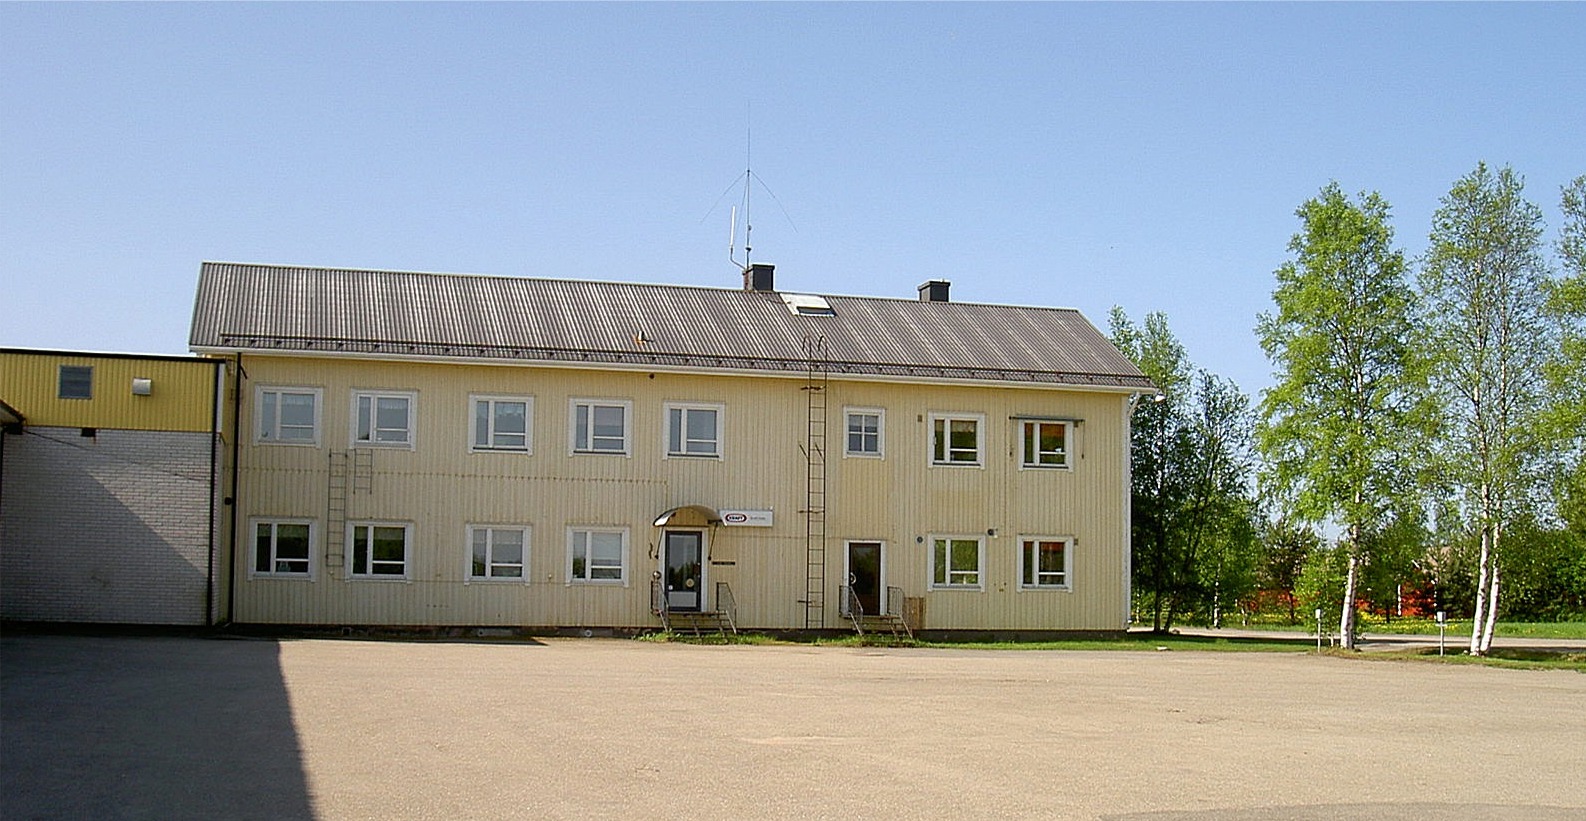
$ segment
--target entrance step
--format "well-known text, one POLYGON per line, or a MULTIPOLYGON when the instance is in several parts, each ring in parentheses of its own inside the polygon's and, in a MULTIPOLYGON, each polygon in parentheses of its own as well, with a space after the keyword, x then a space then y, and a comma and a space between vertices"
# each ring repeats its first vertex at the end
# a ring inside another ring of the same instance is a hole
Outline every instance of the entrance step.
POLYGON ((716 612, 691 612, 667 611, 665 620, 666 626, 673 632, 686 635, 701 636, 710 633, 719 634, 725 637, 731 626, 724 614, 716 612))

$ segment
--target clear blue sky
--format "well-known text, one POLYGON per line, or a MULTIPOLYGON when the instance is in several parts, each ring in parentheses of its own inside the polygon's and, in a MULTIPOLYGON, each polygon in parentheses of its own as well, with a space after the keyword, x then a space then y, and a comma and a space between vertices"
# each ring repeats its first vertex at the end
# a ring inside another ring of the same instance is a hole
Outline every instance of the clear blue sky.
POLYGON ((1419 254, 1438 198, 1479 161, 1515 167, 1554 226, 1559 185, 1586 171, 1586 5, 1045 4, 487 5, 151 4, 102 5, 0 3, 0 346, 184 353, 198 263, 215 260, 737 286, 727 254, 729 208, 740 192, 718 199, 745 167, 746 130, 753 126, 753 169, 779 200, 754 191, 755 260, 775 263, 783 290, 910 297, 926 278, 951 279, 955 300, 1075 306, 1104 328, 1108 307, 1165 312, 1195 360, 1257 394, 1271 378, 1252 331, 1297 225, 1293 209, 1333 178, 1350 191, 1379 190, 1393 206, 1400 245, 1419 254))

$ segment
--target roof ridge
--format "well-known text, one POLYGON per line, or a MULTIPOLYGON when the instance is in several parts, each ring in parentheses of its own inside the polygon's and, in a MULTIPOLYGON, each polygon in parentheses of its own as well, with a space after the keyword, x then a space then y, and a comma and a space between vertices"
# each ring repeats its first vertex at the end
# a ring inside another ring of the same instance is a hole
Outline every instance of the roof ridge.
POLYGON ((968 301, 951 301, 935 303, 904 297, 856 294, 826 293, 808 290, 778 289, 774 291, 764 292, 724 286, 568 278, 555 277, 457 272, 402 270, 374 268, 260 263, 214 260, 203 260, 202 266, 230 266, 287 270, 357 273, 449 278, 562 283, 625 287, 741 293, 799 294, 847 300, 860 300, 905 303, 935 304, 1079 313, 1079 308, 968 301))

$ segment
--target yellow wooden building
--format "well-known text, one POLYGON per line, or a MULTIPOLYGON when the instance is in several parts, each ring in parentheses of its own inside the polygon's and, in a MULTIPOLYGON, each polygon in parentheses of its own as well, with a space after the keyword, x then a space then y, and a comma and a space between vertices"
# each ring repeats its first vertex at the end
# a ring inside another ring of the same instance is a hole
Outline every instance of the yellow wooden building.
POLYGON ((946 282, 925 283, 916 299, 825 296, 775 290, 771 266, 752 266, 739 289, 207 263, 202 267, 191 341, 194 352, 234 362, 228 391, 237 430, 232 620, 261 624, 629 629, 679 623, 793 631, 907 623, 931 631, 1123 630, 1128 612, 1128 447, 1131 400, 1152 386, 1078 311, 951 302, 946 282))

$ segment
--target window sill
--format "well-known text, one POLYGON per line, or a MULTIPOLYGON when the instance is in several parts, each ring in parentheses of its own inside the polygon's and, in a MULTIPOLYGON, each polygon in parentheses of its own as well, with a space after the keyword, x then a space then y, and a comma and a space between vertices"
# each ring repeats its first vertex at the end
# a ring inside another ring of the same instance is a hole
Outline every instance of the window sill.
POLYGON ((1019 585, 1016 592, 1046 592, 1069 593, 1073 592, 1073 588, 1068 585, 1019 585))
POLYGON ((1073 469, 1069 464, 1058 465, 1036 464, 1021 463, 1020 468, 1022 470, 1053 471, 1068 471, 1073 469))
POLYGON ((982 585, 932 585, 927 588, 927 592, 984 592, 986 588, 982 585))
POLYGON ((575 449, 571 451, 571 455, 595 455, 618 456, 630 456, 630 452, 625 450, 601 450, 579 449, 575 449))
POLYGON ((962 468, 984 468, 984 462, 948 462, 932 461, 930 466, 935 467, 962 468))
POLYGON ((347 577, 347 582, 372 582, 395 583, 410 583, 412 580, 405 576, 381 575, 368 575, 352 574, 347 577))
POLYGON ((318 440, 310 441, 297 441, 281 440, 257 439, 252 443, 256 446, 280 446, 304 448, 312 448, 316 449, 320 447, 320 443, 318 440))
POLYGON ((532 448, 491 448, 474 446, 469 448, 469 453, 491 454, 533 455, 532 448))
POLYGON ((497 578, 483 577, 469 577, 462 582, 466 585, 472 585, 474 584, 496 586, 528 586, 532 583, 528 577, 501 577, 497 578))
POLYGON ((305 573, 301 574, 277 573, 255 573, 249 573, 248 579, 251 581, 257 580, 262 581, 290 581, 311 582, 315 580, 314 576, 305 573))

